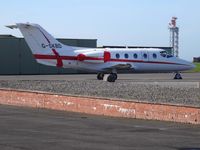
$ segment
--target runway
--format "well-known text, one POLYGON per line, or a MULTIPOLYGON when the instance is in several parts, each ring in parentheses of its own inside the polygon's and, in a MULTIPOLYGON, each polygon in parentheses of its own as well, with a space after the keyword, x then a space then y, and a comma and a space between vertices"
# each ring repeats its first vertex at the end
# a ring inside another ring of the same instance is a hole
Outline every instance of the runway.
POLYGON ((134 149, 143 150, 153 150, 157 149, 168 150, 200 150, 200 125, 181 124, 157 121, 149 121, 133 119, 129 119, 102 117, 66 112, 56 111, 41 109, 35 109, 0 105, 0 150, 38 150, 45 149, 52 150, 56 149, 60 150, 67 149, 82 149, 101 150, 105 149, 114 150, 118 149, 121 150, 130 150, 134 149))

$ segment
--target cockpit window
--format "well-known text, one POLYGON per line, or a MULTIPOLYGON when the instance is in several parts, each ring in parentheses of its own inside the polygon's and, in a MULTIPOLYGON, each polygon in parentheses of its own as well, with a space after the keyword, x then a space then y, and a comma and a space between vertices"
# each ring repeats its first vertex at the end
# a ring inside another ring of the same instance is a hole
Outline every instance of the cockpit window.
POLYGON ((168 54, 167 57, 168 58, 173 57, 173 55, 168 54))
POLYGON ((165 51, 161 51, 160 54, 162 57, 166 57, 167 56, 167 52, 165 51))
POLYGON ((164 51, 161 51, 160 54, 162 57, 170 58, 174 56, 166 53, 168 52, 164 51))

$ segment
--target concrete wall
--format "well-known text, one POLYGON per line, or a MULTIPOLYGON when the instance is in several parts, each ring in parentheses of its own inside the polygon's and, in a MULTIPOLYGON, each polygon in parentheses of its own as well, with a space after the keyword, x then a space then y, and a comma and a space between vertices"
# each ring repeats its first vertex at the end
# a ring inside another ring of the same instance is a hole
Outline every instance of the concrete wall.
MULTIPOLYGON (((0 75, 9 75, 30 74, 61 74, 74 73, 78 73, 78 71, 77 70, 67 69, 60 68, 47 66, 36 63, 36 62, 28 46, 23 38, 19 38, 7 37, 9 38, 3 37, 5 38, 0 38, 0 75)), ((64 44, 67 44, 72 46, 87 47, 96 47, 97 45, 97 40, 95 39, 57 39, 64 44)))

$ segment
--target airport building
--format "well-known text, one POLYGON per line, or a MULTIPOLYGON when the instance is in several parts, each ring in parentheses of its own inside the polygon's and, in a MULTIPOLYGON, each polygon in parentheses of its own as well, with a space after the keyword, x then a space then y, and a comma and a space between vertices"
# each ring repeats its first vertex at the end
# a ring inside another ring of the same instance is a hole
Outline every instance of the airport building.
POLYGON ((193 62, 200 62, 200 57, 193 57, 193 62))
MULTIPOLYGON (((76 70, 70 69, 53 67, 51 66, 47 66, 40 64, 37 63, 32 54, 31 51, 28 46, 24 39, 25 38, 18 38, 11 35, 0 35, 0 53, 1 51, 0 58, 0 75, 18 75, 39 74, 60 74, 75 73, 79 73, 81 72, 76 70)), ((57 39, 64 44, 66 44, 72 46, 84 47, 95 48, 97 45, 97 40, 95 39, 57 39)))

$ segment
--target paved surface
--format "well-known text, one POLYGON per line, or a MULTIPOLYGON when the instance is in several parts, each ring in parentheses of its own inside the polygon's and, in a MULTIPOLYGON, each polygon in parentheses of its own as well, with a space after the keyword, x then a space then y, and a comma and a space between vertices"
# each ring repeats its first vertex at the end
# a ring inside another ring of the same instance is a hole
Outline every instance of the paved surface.
MULTIPOLYGON (((11 75, 7 76, 2 75, 0 76, 0 80, 96 80, 96 74, 76 74, 72 75, 23 75, 15 76, 11 75)), ((162 81, 169 81, 173 82, 178 80, 173 80, 174 74, 172 73, 156 73, 154 74, 118 74, 118 80, 129 81, 138 81, 136 82, 143 81, 150 81, 148 82, 155 81, 157 82, 162 81)), ((182 73, 183 80, 180 81, 184 81, 188 82, 196 81, 200 82, 200 73, 182 73)))
POLYGON ((10 106, 0 105, 0 150, 56 150, 65 150, 63 149, 72 150, 70 149, 79 150, 104 150, 102 149, 111 150, 134 150, 132 149, 141 150, 200 150, 200 125, 181 124, 156 121, 150 121, 131 119, 114 118, 94 116, 74 113, 56 111, 41 109, 26 108, 10 106))
POLYGON ((38 76, 0 76, 0 87, 6 88, 23 89, 28 90, 45 91, 55 93, 68 94, 84 96, 100 97, 107 98, 111 98, 123 100, 136 100, 156 103, 160 103, 179 104, 184 105, 195 106, 200 107, 200 73, 183 73, 184 80, 173 80, 173 74, 120 74, 119 79, 115 83, 111 83, 103 81, 96 80, 96 75, 70 75, 38 76))

